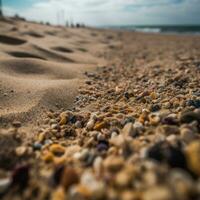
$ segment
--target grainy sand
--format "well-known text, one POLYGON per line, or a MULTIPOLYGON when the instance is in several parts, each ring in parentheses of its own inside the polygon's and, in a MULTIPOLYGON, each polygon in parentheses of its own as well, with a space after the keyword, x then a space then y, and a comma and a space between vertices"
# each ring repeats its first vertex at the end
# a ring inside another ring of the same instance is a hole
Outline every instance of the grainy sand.
POLYGON ((81 83, 83 78, 83 73, 88 70, 94 70, 97 66, 101 66, 105 64, 104 53, 109 44, 106 39, 107 35, 92 29, 74 29, 59 27, 54 27, 20 21, 8 20, 4 21, 0 21, 0 122, 0 126, 6 125, 16 119, 20 120, 25 124, 29 125, 34 123, 36 119, 40 119, 44 114, 46 110, 64 108, 70 108, 77 94, 77 90, 81 83))

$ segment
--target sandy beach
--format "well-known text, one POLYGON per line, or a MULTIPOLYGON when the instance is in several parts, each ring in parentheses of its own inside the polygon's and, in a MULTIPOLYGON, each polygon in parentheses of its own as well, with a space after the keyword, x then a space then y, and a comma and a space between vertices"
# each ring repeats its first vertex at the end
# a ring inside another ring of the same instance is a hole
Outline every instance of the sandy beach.
POLYGON ((182 200, 199 199, 200 195, 200 135, 200 82, 200 35, 158 34, 88 28, 69 28, 46 25, 7 18, 0 21, 0 161, 0 198, 7 200, 35 199, 40 200, 151 200, 182 200))
POLYGON ((72 105, 80 85, 83 79, 83 73, 89 70, 93 70, 98 66, 103 66, 105 62, 103 54, 107 48, 107 36, 110 33, 101 34, 95 30, 83 29, 76 30, 74 29, 67 29, 63 27, 53 27, 20 21, 16 21, 8 19, 7 21, 1 21, 0 32, 0 60, 1 64, 0 71, 1 82, 0 89, 0 116, 1 126, 5 125, 17 118, 30 126, 37 119, 43 116, 45 111, 51 109, 70 108, 72 105))

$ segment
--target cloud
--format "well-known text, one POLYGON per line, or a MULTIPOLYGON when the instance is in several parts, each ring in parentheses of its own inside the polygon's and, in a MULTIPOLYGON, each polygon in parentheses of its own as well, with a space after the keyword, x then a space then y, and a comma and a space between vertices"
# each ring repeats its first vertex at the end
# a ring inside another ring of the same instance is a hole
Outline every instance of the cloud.
POLYGON ((87 24, 94 25, 106 25, 111 24, 115 25, 128 24, 162 24, 185 23, 189 24, 194 23, 200 23, 200 17, 198 13, 200 7, 199 0, 39 0, 41 1, 25 0, 30 2, 30 8, 11 8, 16 12, 29 19, 40 21, 49 21, 52 23, 63 23, 67 20, 72 20, 78 22, 83 22, 87 24))

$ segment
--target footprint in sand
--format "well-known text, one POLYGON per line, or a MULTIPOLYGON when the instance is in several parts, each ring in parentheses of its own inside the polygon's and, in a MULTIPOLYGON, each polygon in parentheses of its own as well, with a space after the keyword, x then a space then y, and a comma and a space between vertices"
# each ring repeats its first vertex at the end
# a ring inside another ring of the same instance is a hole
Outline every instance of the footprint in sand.
POLYGON ((19 58, 32 58, 46 60, 46 59, 40 56, 28 53, 24 52, 12 51, 14 52, 7 52, 8 54, 14 57, 19 58))
POLYGON ((37 33, 33 31, 27 31, 29 32, 24 32, 23 35, 27 35, 37 38, 44 38, 44 35, 43 35, 39 33, 37 33))
POLYGON ((11 45, 20 45, 26 43, 26 41, 18 38, 9 36, 1 35, 0 36, 0 43, 11 45))
POLYGON ((53 47, 52 49, 60 52, 67 53, 73 53, 73 50, 68 48, 62 47, 53 47))

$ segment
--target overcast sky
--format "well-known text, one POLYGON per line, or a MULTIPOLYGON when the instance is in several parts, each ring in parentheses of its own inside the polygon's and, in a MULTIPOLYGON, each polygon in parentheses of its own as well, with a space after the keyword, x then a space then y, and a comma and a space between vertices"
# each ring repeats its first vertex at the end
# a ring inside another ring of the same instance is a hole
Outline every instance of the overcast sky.
POLYGON ((59 22, 60 24, 67 20, 75 22, 81 22, 85 23, 89 25, 125 25, 134 24, 138 25, 155 24, 200 24, 200 0, 3 0, 4 13, 8 15, 12 15, 16 13, 28 19, 47 22, 48 21, 55 24, 59 22))

